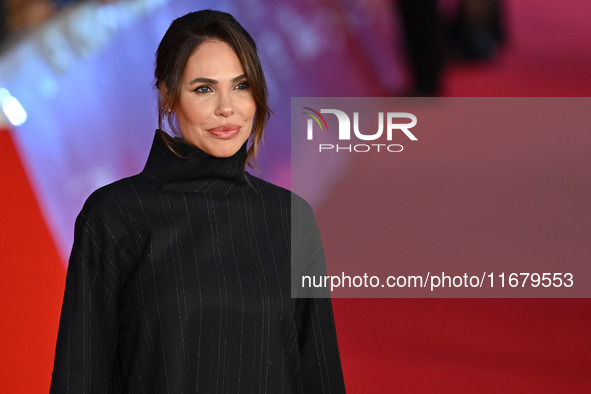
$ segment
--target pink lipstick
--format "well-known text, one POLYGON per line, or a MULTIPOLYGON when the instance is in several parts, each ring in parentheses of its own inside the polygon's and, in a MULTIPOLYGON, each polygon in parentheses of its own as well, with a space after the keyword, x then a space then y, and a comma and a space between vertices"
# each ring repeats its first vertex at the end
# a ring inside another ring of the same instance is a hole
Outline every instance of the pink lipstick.
POLYGON ((235 125, 227 125, 218 127, 206 130, 215 137, 223 139, 227 139, 232 137, 237 134, 240 130, 240 127, 235 125))

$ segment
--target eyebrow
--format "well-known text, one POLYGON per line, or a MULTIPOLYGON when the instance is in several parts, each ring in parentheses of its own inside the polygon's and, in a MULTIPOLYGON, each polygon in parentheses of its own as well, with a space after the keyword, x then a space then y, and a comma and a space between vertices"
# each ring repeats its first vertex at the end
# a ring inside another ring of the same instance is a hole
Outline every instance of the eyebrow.
MULTIPOLYGON (((197 83, 217 84, 219 81, 212 79, 199 77, 194 79, 189 82, 190 85, 197 83)), ((232 79, 231 82, 234 83, 246 78, 246 74, 242 74, 232 79)))

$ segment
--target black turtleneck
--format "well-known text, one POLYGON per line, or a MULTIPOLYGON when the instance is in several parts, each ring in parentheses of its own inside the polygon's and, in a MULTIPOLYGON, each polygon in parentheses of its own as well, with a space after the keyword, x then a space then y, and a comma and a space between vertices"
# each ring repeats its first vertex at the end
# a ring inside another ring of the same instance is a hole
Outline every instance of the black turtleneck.
POLYGON ((300 256, 318 256, 317 244, 307 241, 319 238, 310 206, 288 191, 245 173, 246 144, 231 158, 215 158, 190 145, 170 139, 175 155, 157 134, 143 172, 99 189, 89 197, 76 221, 75 239, 69 263, 51 389, 53 393, 341 393, 345 391, 331 307, 329 299, 294 299, 290 297, 291 205, 299 212, 292 220, 300 221, 304 233, 297 235, 294 245, 300 256))

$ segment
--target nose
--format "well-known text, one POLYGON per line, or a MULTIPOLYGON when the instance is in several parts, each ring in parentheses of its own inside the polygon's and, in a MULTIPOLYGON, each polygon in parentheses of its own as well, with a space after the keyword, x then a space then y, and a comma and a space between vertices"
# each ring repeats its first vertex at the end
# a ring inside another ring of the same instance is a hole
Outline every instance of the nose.
POLYGON ((218 99, 216 110, 216 115, 218 116, 227 117, 233 114, 234 110, 232 100, 229 94, 224 92, 220 92, 218 99))

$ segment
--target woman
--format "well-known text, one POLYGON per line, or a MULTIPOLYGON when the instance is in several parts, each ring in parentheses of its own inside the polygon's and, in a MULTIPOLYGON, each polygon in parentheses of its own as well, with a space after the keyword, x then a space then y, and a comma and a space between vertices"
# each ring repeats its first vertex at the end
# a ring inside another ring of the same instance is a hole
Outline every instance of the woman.
POLYGON ((268 115, 266 84, 253 39, 230 14, 208 10, 188 14, 172 22, 157 50, 155 75, 159 98, 159 128, 167 123, 178 139, 157 131, 145 169, 138 175, 115 182, 91 194, 76 221, 75 240, 69 264, 51 388, 52 393, 213 393, 342 393, 344 388, 330 299, 294 299, 290 297, 290 259, 292 250, 306 264, 323 253, 316 242, 319 238, 309 205, 287 191, 245 173, 245 165, 254 159, 268 115))

